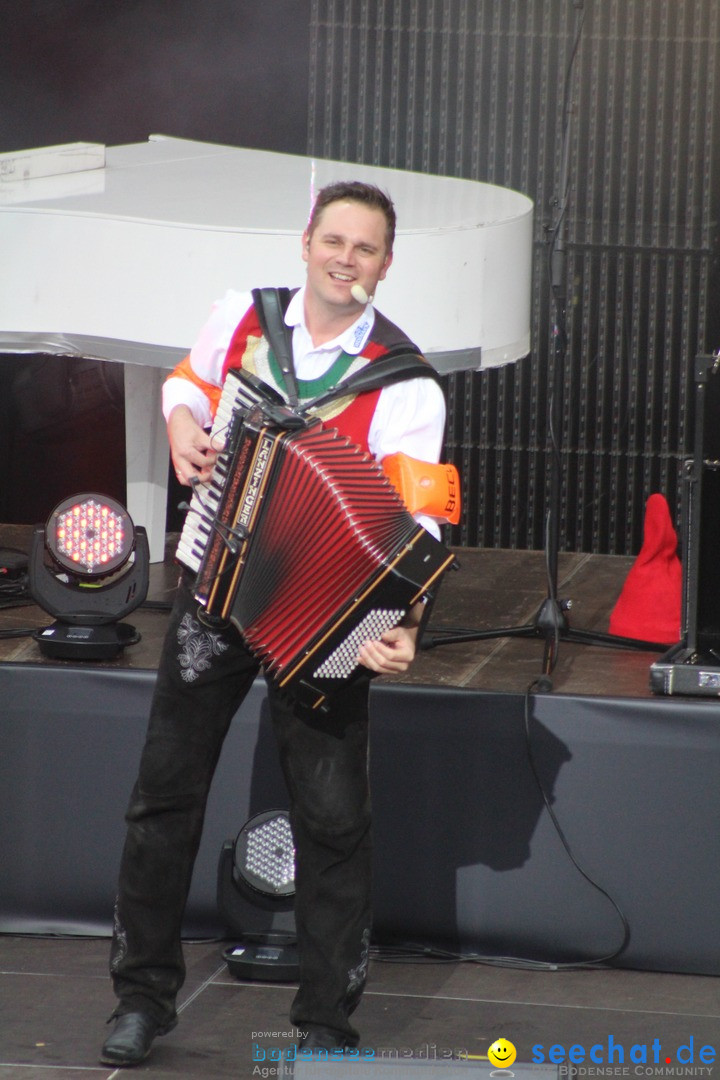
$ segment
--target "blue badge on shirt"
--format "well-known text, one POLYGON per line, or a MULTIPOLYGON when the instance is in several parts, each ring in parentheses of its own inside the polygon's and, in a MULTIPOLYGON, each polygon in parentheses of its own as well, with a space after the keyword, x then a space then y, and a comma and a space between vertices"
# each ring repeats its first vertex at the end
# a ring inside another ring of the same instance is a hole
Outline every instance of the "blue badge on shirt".
POLYGON ((370 321, 364 318, 356 327, 353 338, 353 347, 357 349, 361 347, 370 328, 370 321))

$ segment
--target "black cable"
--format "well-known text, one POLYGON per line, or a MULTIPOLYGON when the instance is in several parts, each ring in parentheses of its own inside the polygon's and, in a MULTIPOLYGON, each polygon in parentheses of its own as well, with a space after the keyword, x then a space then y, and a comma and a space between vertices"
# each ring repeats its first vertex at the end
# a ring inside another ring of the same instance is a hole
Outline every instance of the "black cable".
POLYGON ((459 963, 473 964, 510 969, 552 972, 563 970, 579 970, 598 966, 600 962, 592 960, 568 963, 560 962, 549 962, 510 956, 487 955, 476 953, 463 953, 411 943, 390 946, 379 944, 372 946, 370 952, 371 958, 377 962, 392 963, 442 964, 459 963))
POLYGON ((24 606, 29 606, 32 602, 26 584, 20 583, 8 583, 0 584, 0 609, 24 606))

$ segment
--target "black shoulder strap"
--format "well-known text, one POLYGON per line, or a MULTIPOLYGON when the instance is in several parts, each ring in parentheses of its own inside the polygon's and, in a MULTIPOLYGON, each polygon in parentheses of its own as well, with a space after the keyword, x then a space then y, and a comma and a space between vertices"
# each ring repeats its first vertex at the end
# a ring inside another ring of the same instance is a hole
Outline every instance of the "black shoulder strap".
POLYGON ((298 388, 293 359, 292 344, 292 329, 285 324, 284 316, 293 292, 287 288, 261 288, 252 290, 253 301, 261 326, 281 369, 290 405, 296 407, 299 400, 298 388))
POLYGON ((320 407, 331 401, 348 395, 373 391, 398 382, 419 377, 432 378, 439 382, 439 376, 427 360, 417 353, 407 351, 402 347, 373 361, 340 382, 302 407, 301 413, 320 407))
POLYGON ((252 291, 253 301, 262 330, 270 344, 281 368, 290 405, 301 414, 348 395, 374 391, 398 382, 419 377, 432 378, 439 382, 441 378, 426 359, 402 345, 368 364, 298 409, 299 396, 292 351, 292 331, 285 322, 284 316, 294 291, 287 288, 259 288, 252 291))

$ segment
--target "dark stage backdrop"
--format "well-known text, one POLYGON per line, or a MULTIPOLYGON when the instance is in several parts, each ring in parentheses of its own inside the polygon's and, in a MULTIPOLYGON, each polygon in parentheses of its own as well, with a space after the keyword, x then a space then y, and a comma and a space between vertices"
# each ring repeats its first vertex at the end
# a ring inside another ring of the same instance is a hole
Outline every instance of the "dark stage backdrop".
POLYGON ((477 179, 519 189, 536 202, 531 356, 521 363, 487 373, 455 375, 451 380, 448 449, 464 477, 465 511, 452 540, 463 545, 541 548, 548 499, 547 406, 551 385, 552 312, 548 287, 546 230, 560 192, 564 95, 569 103, 569 195, 565 224, 570 348, 563 374, 561 549, 629 554, 639 550, 646 497, 656 490, 666 495, 679 521, 679 473, 692 441, 692 370, 695 353, 720 347, 720 296, 718 290, 718 229, 720 194, 720 4, 710 0, 312 0, 309 149, 324 156, 477 179), (565 89, 576 26, 583 21, 571 86, 565 89))
MULTIPOLYGON (((0 0, 0 152, 78 141, 93 141, 111 145, 145 141, 151 133, 292 153, 306 153, 310 14, 310 0, 119 0, 0 0)), ((0 357, 0 457, 4 464, 0 495, 0 520, 7 522, 42 522, 59 499, 82 489, 98 490, 125 500, 123 392, 110 365, 52 357, 0 357)), ((181 495, 170 493, 171 525, 179 525, 173 510, 181 495)))
MULTIPOLYGON (((536 201, 531 356, 505 369, 450 377, 448 451, 464 477, 465 511, 454 544, 542 548, 549 473, 547 409, 551 386, 552 317, 547 275, 546 227, 553 217, 561 170, 563 103, 576 26, 584 20, 570 88, 569 197, 565 220, 570 348, 560 383, 563 398, 561 548, 629 554, 640 546, 645 502, 651 491, 664 492, 678 521, 681 466, 693 443, 692 365, 695 353, 720 347, 720 300, 718 282, 720 175, 720 7, 715 0, 275 0, 268 4, 239 0, 126 0, 115 5, 89 0, 0 0, 0 151, 80 139, 116 143, 144 140, 151 132, 475 178, 520 189, 536 201)), ((13 520, 2 502, 7 483, 0 490, 0 519, 13 520)))
POLYGON ((143 141, 152 133, 278 151, 306 153, 310 0, 201 0, 126 0, 104 3, 97 0, 0 0, 0 152, 73 141, 95 141, 111 145, 143 141))

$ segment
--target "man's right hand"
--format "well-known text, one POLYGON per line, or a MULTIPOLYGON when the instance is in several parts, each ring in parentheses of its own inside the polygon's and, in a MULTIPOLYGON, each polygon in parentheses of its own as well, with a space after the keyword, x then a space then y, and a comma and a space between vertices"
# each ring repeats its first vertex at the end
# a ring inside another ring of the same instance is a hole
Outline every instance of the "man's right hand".
POLYGON ((184 484, 189 485, 193 476, 204 482, 210 478, 217 455, 209 435, 197 422, 186 405, 178 405, 171 411, 167 424, 168 439, 173 463, 178 480, 184 484))

